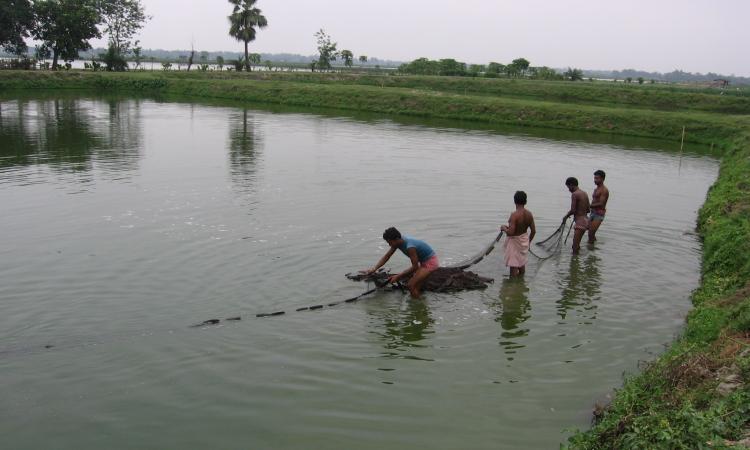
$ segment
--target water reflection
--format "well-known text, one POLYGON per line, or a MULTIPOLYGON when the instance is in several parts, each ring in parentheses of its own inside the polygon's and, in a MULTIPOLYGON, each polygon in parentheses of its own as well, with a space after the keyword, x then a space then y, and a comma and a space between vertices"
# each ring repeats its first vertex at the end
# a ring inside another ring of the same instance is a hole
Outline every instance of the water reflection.
POLYGON ((378 325, 374 333, 379 336, 385 349, 383 355, 387 357, 394 357, 408 359, 424 359, 414 355, 404 355, 403 353, 414 348, 420 348, 424 346, 421 342, 425 340, 427 336, 433 333, 432 327, 434 320, 425 301, 421 300, 405 300, 398 309, 395 307, 391 309, 369 309, 368 313, 377 318, 379 323, 382 322, 382 326, 378 325))
POLYGON ((592 252, 584 256, 572 256, 570 260, 569 271, 560 277, 561 297, 557 302, 557 311, 560 318, 565 320, 571 311, 575 311, 582 319, 581 324, 590 324, 592 320, 596 319, 597 304, 593 302, 600 299, 601 293, 600 287, 601 277, 598 266, 600 259, 592 252))
MULTIPOLYGON (((500 323, 502 330, 500 344, 503 347, 506 354, 515 354, 518 349, 525 347, 525 345, 519 343, 521 339, 529 334, 529 329, 521 327, 531 316, 530 312, 531 306, 528 296, 529 289, 523 277, 503 278, 500 288, 499 297, 499 304, 493 305, 500 309, 495 321, 500 323)), ((508 357, 509 361, 514 357, 508 357)))
POLYGON ((58 173, 77 173, 76 181, 86 183, 92 180, 91 172, 95 164, 100 163, 105 166, 104 174, 134 170, 138 162, 141 135, 140 124, 140 109, 138 101, 113 101, 106 102, 75 99, 56 98, 49 100, 19 100, 0 103, 0 141, 4 143, 0 148, 0 169, 43 164, 58 173))
POLYGON ((104 145, 97 149, 96 155, 100 163, 105 166, 107 170, 135 170, 138 159, 142 136, 141 123, 141 100, 123 101, 111 99, 107 101, 107 117, 101 121, 96 122, 98 126, 95 131, 99 134, 104 145))
POLYGON ((256 177, 256 173, 258 160, 258 152, 262 145, 262 140, 259 133, 256 129, 256 123, 253 116, 248 117, 248 109, 243 109, 240 114, 233 114, 230 119, 229 134, 229 145, 230 173, 233 183, 243 191, 252 191, 256 177))

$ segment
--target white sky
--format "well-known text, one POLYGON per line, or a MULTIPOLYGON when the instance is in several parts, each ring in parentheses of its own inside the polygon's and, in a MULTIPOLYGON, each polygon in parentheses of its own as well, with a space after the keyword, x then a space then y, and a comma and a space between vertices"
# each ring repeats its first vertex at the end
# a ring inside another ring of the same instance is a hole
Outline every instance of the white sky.
MULTIPOLYGON (((506 62, 524 56, 534 65, 591 69, 620 69, 629 68, 665 72, 679 69, 691 72, 714 72, 750 77, 750 55, 747 47, 750 42, 750 0, 708 1, 704 0, 415 0, 259 0, 257 4, 270 24, 251 45, 253 52, 315 54, 316 49, 314 33, 322 27, 342 49, 383 59, 409 61, 422 56, 433 59, 452 58, 469 63, 506 62)), ((232 6, 224 0, 141 0, 152 20, 146 24, 139 37, 144 48, 187 49, 193 41, 197 50, 241 51, 243 45, 228 36, 228 19, 232 6)), ((104 42, 94 41, 93 46, 104 46, 104 42)))

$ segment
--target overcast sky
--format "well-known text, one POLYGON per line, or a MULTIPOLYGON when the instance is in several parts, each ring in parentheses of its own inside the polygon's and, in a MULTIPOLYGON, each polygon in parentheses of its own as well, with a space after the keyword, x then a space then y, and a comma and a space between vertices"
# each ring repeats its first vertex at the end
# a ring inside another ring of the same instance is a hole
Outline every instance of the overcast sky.
MULTIPOLYGON (((533 64, 561 68, 570 66, 588 69, 619 69, 630 68, 664 72, 680 69, 691 72, 712 72, 750 76, 750 0, 584 0, 259 0, 257 4, 270 24, 251 45, 253 52, 313 54, 317 51, 313 34, 320 28, 325 29, 341 49, 351 49, 357 57, 362 54, 383 59, 409 61, 419 57, 456 59, 469 63, 506 62, 523 56, 533 64)), ((189 49, 192 40, 197 50, 218 50, 241 51, 243 45, 227 35, 231 4, 222 0, 141 0, 152 20, 147 23, 139 37, 144 48, 189 49)), ((98 41, 91 44, 105 46, 98 41)))

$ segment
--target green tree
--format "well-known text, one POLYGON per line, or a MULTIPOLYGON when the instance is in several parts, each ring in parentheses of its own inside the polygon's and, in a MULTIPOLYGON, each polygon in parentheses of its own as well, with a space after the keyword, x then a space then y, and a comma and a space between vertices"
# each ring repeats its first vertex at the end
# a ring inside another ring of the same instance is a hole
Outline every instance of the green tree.
POLYGON ((450 76, 461 76, 466 74, 466 64, 452 59, 441 59, 439 62, 439 75, 450 76))
POLYGON ((505 73, 505 65, 495 62, 490 62, 487 67, 487 73, 498 75, 502 73, 505 73))
POLYGON ((187 64, 187 71, 190 71, 191 67, 193 64, 195 55, 195 51, 192 45, 191 46, 191 51, 188 57, 187 64))
POLYGON ((487 69, 485 65, 475 64, 471 64, 469 67, 469 72, 475 76, 479 74, 487 71, 487 69))
POLYGON ((337 51, 337 43, 331 41, 330 36, 326 34, 324 30, 320 29, 314 36, 316 37, 319 55, 318 61, 316 67, 318 70, 331 69, 331 62, 336 60, 339 55, 337 51))
POLYGON ((201 51, 199 57, 201 62, 205 64, 208 60, 209 56, 209 52, 205 51, 201 51))
POLYGON ((114 47, 115 52, 124 57, 129 52, 132 39, 150 17, 146 15, 144 9, 139 0, 97 0, 102 20, 104 33, 108 36, 109 45, 114 47))
POLYGON ((216 58, 216 64, 221 72, 222 69, 223 71, 224 62, 224 58, 220 55, 219 54, 216 58))
POLYGON ((583 80, 583 72, 581 69, 575 68, 571 68, 569 67, 567 71, 563 74, 565 78, 566 79, 572 81, 579 81, 583 80))
POLYGON ((245 67, 247 71, 251 71, 248 48, 248 44, 256 38, 257 29, 265 28, 268 25, 266 17, 262 15, 262 11, 255 6, 258 0, 228 0, 233 6, 233 13, 229 16, 230 26, 229 34, 236 39, 244 42, 245 67))
POLYGON ((359 62, 362 64, 366 63, 368 61, 368 57, 365 55, 360 55, 359 58, 359 62))
POLYGON ((248 57, 249 64, 254 65, 259 65, 261 62, 261 55, 257 53, 250 53, 248 57))
POLYGON ((139 44, 139 41, 136 41, 132 50, 133 56, 136 64, 135 67, 136 69, 140 67, 142 59, 142 48, 139 44))
POLYGON ((16 55, 22 55, 28 50, 23 38, 29 37, 29 31, 34 27, 34 14, 31 3, 27 0, 4 0, 0 2, 0 47, 16 55))
POLYGON ((97 27, 101 20, 100 12, 94 0, 38 0, 33 4, 37 19, 37 25, 33 31, 34 38, 42 42, 42 46, 50 50, 53 58, 52 69, 58 69, 58 60, 71 61, 78 56, 79 51, 91 49, 88 41, 93 38, 100 38, 101 34, 97 27))
POLYGON ((399 68, 400 72, 411 74, 426 75, 436 75, 440 74, 440 63, 437 61, 433 61, 423 57, 415 60, 407 64, 402 64, 399 68))
POLYGON ((553 69, 546 66, 537 67, 535 72, 536 72, 535 78, 545 80, 558 80, 564 78, 553 69))
POLYGON ((347 67, 352 67, 354 55, 353 54, 350 50, 342 50, 341 53, 341 57, 344 61, 344 65, 347 67))
POLYGON ((524 58, 518 58, 511 61, 511 66, 513 66, 513 73, 517 75, 524 76, 530 65, 530 62, 524 58))
POLYGON ((237 60, 232 60, 228 61, 233 65, 235 71, 239 72, 242 71, 243 67, 246 65, 244 57, 240 56, 237 60))
POLYGON ((644 79, 643 77, 638 77, 637 82, 638 80, 638 84, 643 84, 645 80, 644 79))
POLYGON ((106 53, 101 54, 99 55, 101 60, 106 66, 106 71, 114 71, 121 72, 127 70, 127 63, 122 54, 118 51, 114 45, 109 45, 106 53))

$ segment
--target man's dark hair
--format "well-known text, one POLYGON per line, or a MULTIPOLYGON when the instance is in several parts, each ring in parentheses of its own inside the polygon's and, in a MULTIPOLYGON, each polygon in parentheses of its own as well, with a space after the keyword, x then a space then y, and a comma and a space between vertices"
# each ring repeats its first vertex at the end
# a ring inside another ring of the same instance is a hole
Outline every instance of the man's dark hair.
POLYGON ((606 177, 606 175, 604 171, 602 170, 596 170, 594 173, 595 176, 599 176, 604 180, 606 177))
POLYGON ((518 205, 526 205, 527 201, 527 194, 523 191, 516 191, 514 195, 514 203, 518 205))
POLYGON ((566 186, 578 186, 578 182, 577 178, 573 177, 568 177, 565 182, 566 186))
POLYGON ((386 229, 383 234, 383 239, 387 241, 392 241, 397 240, 402 238, 401 234, 395 227, 391 227, 387 229, 386 229))

